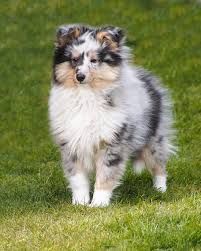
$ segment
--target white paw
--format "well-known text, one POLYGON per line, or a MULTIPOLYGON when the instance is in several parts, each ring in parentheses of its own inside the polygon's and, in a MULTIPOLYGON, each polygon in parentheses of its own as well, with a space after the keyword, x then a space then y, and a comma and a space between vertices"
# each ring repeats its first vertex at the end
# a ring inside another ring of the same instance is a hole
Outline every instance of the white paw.
POLYGON ((157 190, 161 192, 165 192, 167 190, 166 179, 167 179, 166 176, 155 176, 154 179, 154 186, 157 190))
POLYGON ((88 204, 90 200, 89 191, 89 185, 88 178, 85 174, 81 173, 79 173, 73 176, 69 177, 70 186, 72 191, 72 204, 77 205, 84 205, 88 204))
POLYGON ((143 172, 145 168, 145 164, 143 160, 138 160, 134 162, 133 166, 134 172, 138 175, 139 175, 143 172))
POLYGON ((82 191, 77 191, 73 193, 72 202, 73 205, 85 205, 89 204, 90 199, 89 195, 90 194, 82 191))
POLYGON ((91 204, 88 206, 93 207, 105 207, 109 205, 110 204, 110 200, 112 193, 111 191, 103 190, 95 190, 91 204))

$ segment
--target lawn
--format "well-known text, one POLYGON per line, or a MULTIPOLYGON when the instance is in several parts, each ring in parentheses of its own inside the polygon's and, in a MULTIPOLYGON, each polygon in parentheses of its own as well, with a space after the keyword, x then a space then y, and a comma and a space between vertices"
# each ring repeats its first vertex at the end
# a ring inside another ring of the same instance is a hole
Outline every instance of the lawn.
POLYGON ((0 142, 0 250, 162 250, 201 250, 201 113, 201 5, 192 1, 147 1, 114 1, 83 0, 77 1, 52 1, 9 0, 1 1, 0 14, 0 122, 1 137, 0 142), (170 89, 174 103, 174 114, 176 119, 178 155, 170 160, 168 167, 168 191, 164 194, 157 193, 152 187, 151 177, 147 172, 140 176, 134 175, 129 165, 121 186, 116 190, 111 207, 99 209, 71 205, 71 196, 63 177, 58 149, 53 145, 48 129, 47 103, 50 85, 54 36, 56 27, 60 24, 75 22, 88 23, 92 25, 111 24, 123 27, 128 31, 128 45, 134 49, 134 62, 151 70, 163 79, 165 85, 170 89))

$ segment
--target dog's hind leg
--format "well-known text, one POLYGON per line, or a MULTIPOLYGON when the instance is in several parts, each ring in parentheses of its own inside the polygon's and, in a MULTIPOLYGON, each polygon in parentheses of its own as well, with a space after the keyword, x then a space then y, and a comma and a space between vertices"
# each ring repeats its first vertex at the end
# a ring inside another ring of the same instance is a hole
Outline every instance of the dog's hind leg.
POLYGON ((144 160, 146 164, 147 169, 150 171, 153 176, 153 180, 154 186, 158 191, 165 192, 167 188, 166 182, 167 178, 166 169, 166 165, 168 157, 168 154, 166 150, 165 143, 157 139, 156 139, 144 149, 142 155, 144 160))
POLYGON ((140 153, 138 157, 133 160, 133 167, 134 173, 138 175, 142 174, 142 173, 146 167, 145 164, 145 162, 142 156, 142 153, 140 153))

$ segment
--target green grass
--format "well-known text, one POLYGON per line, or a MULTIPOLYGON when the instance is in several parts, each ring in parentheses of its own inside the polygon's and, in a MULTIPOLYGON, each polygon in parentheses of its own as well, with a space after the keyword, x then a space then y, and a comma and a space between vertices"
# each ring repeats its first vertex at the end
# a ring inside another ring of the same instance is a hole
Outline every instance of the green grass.
POLYGON ((64 1, 32 1, 28 0, 14 1, 1 1, 0 16, 0 130, 1 134, 0 145, 0 250, 167 250, 201 250, 201 188, 200 184, 201 170, 201 6, 191 1, 139 1, 100 1, 96 0, 64 1), (168 191, 163 195, 153 190, 150 175, 146 173, 139 177, 135 176, 129 168, 124 177, 123 183, 116 191, 112 205, 107 208, 99 209, 71 206, 70 201, 70 193, 66 186, 60 164, 59 152, 53 144, 48 131, 47 102, 50 85, 53 44, 55 29, 61 23, 85 22, 93 25, 112 24, 124 27, 128 32, 128 43, 134 50, 136 63, 150 69, 162 78, 171 91, 175 106, 176 127, 178 128, 178 156, 169 162, 168 191))

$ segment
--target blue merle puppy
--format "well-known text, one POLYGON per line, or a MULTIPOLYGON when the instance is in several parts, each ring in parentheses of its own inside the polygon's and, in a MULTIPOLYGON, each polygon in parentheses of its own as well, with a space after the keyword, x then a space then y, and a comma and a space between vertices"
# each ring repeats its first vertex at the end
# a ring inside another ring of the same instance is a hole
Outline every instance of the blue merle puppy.
POLYGON ((72 204, 88 204, 92 206, 105 206, 109 205, 113 190, 118 186, 125 170, 128 159, 132 159, 134 170, 139 173, 146 166, 153 176, 153 183, 155 188, 162 192, 166 192, 166 164, 170 155, 175 151, 171 143, 172 131, 171 105, 168 96, 167 90, 161 87, 158 79, 143 69, 132 65, 129 60, 130 50, 125 44, 125 35, 121 28, 109 26, 97 28, 76 24, 64 25, 58 28, 55 49, 53 65, 53 78, 49 101, 49 113, 51 130, 55 140, 61 151, 64 173, 68 179, 72 193, 72 204), (93 197, 90 202, 90 193, 89 174, 94 169, 96 174, 93 197))

